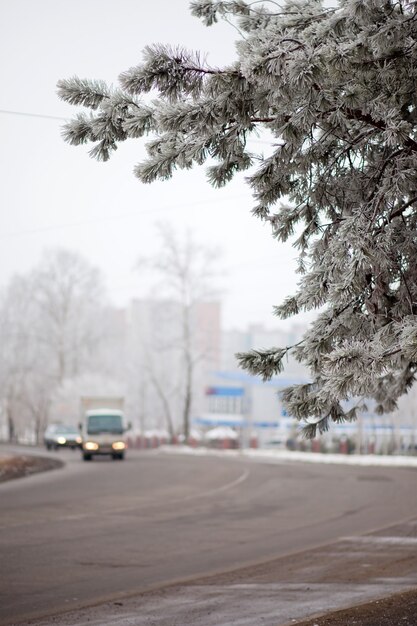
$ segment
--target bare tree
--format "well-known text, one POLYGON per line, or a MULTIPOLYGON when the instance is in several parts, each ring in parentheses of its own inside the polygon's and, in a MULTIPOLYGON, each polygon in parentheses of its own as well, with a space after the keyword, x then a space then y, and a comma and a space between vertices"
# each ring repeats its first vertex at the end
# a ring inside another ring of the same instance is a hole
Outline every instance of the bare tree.
POLYGON ((52 398, 55 388, 50 377, 46 376, 44 372, 40 367, 32 370, 25 380, 25 384, 21 392, 21 403, 31 422, 30 426, 33 432, 36 443, 41 444, 43 433, 49 421, 52 398))
POLYGON ((159 307, 164 307, 168 315, 169 332, 165 331, 153 335, 151 347, 152 359, 148 355, 146 367, 149 373, 149 379, 161 401, 168 429, 173 434, 173 414, 172 403, 178 393, 181 400, 181 418, 184 437, 187 441, 190 433, 190 418, 193 402, 196 365, 207 356, 207 344, 200 341, 197 314, 199 303, 213 299, 216 294, 213 288, 215 273, 214 268, 219 256, 219 250, 201 245, 195 241, 193 235, 189 232, 181 239, 173 230, 169 224, 159 224, 158 229, 161 245, 154 257, 140 260, 140 268, 152 268, 159 278, 153 291, 158 293, 159 307), (160 369, 166 370, 164 376, 160 369))
POLYGON ((2 412, 6 419, 7 424, 8 440, 12 442, 18 440, 18 425, 22 410, 22 403, 26 381, 33 366, 35 355, 33 344, 34 337, 31 323, 32 311, 33 313, 31 286, 28 280, 22 277, 15 277, 2 295, 0 306, 0 340, 2 348, 0 362, 0 376, 2 412))
POLYGON ((147 371, 150 380, 161 403, 165 422, 170 436, 171 442, 174 440, 175 436, 174 420, 172 410, 171 399, 176 390, 176 388, 169 390, 166 385, 155 372, 155 369, 149 365, 147 371))
POLYGON ((13 277, 0 302, 0 337, 2 348, 0 359, 0 399, 8 425, 8 438, 14 441, 18 436, 18 421, 27 429, 30 425, 38 442, 49 417, 49 411, 54 395, 66 379, 73 377, 88 367, 100 339, 100 322, 104 296, 98 271, 77 254, 60 249, 46 252, 38 266, 27 275, 13 277))
POLYGON ((103 286, 99 272, 78 254, 62 249, 54 249, 46 252, 37 268, 32 272, 31 276, 38 317, 37 322, 39 335, 52 362, 58 384, 66 378, 78 375, 86 364, 100 340, 100 311, 104 304, 103 286))

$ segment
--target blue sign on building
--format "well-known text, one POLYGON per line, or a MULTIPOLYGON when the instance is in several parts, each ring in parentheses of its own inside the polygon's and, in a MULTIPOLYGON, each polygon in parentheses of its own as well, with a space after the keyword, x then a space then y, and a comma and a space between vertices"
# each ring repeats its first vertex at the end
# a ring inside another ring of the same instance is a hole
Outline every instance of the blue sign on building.
POLYGON ((235 387, 215 386, 211 386, 206 389, 206 396, 238 397, 242 397, 244 394, 244 388, 240 387, 235 387))

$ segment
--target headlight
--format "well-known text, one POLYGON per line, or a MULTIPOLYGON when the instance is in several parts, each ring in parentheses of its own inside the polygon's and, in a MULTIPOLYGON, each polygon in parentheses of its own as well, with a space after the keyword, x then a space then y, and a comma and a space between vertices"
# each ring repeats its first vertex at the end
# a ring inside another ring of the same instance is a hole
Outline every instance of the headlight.
POLYGON ((91 441, 87 441, 86 443, 85 441, 84 448, 87 450, 96 450, 100 447, 99 446, 96 442, 91 441))
POLYGON ((119 441, 112 443, 112 448, 115 450, 121 450, 125 449, 126 446, 124 442, 120 441, 119 441))
POLYGON ((65 444, 66 442, 66 438, 64 437, 58 437, 57 439, 57 443, 60 444, 65 444))
POLYGON ((82 443, 82 438, 80 437, 76 437, 76 443, 78 443, 78 444, 82 443))

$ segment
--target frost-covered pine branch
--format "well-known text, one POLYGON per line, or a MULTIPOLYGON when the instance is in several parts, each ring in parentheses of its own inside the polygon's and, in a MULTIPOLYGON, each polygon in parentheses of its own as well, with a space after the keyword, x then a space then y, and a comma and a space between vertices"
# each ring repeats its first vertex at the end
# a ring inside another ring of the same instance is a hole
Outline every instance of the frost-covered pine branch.
POLYGON ((254 200, 253 214, 268 223, 277 242, 292 240, 298 254, 299 283, 295 292, 273 310, 278 317, 287 318, 304 311, 321 311, 298 346, 253 351, 238 358, 244 368, 267 379, 281 371, 284 355, 291 354, 311 369, 311 384, 290 389, 282 396, 288 412, 306 423, 307 436, 328 428, 331 422, 355 418, 356 411, 343 409, 343 401, 355 397, 374 398, 379 412, 391 411, 413 382, 417 366, 417 101, 417 3, 386 0, 345 0, 330 8, 316 0, 264 2, 193 0, 190 11, 209 27, 221 19, 232 20, 242 35, 236 43, 236 61, 223 68, 210 67, 201 54, 157 44, 146 47, 142 62, 122 74, 118 91, 99 82, 73 78, 59 83, 59 95, 68 102, 89 109, 88 114, 79 114, 64 130, 64 139, 73 144, 93 143, 93 157, 106 160, 124 139, 149 137, 147 159, 134 169, 139 179, 146 183, 171 177, 176 170, 206 164, 209 183, 217 187, 226 184, 236 173, 246 171, 254 200), (268 157, 260 158, 249 151, 249 138, 265 128, 272 138, 268 157))
POLYGON ((265 350, 252 350, 246 353, 237 353, 236 356, 243 368, 249 370, 252 374, 261 376, 264 381, 271 379, 273 375, 277 374, 283 371, 283 359, 290 349, 286 348, 272 348, 265 350))

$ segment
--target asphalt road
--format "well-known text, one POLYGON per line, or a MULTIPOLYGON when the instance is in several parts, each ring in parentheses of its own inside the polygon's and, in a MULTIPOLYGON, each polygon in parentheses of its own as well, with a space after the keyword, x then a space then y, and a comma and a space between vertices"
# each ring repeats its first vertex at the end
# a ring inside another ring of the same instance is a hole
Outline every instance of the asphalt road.
POLYGON ((16 625, 22 621, 137 593, 169 583, 231 569, 313 548, 340 538, 360 534, 417 515, 416 471, 412 469, 373 468, 260 462, 237 458, 193 457, 131 451, 124 463, 103 459, 84 464, 77 452, 61 451, 58 457, 66 461, 65 468, 0 484, 0 579, 0 625, 16 625))

